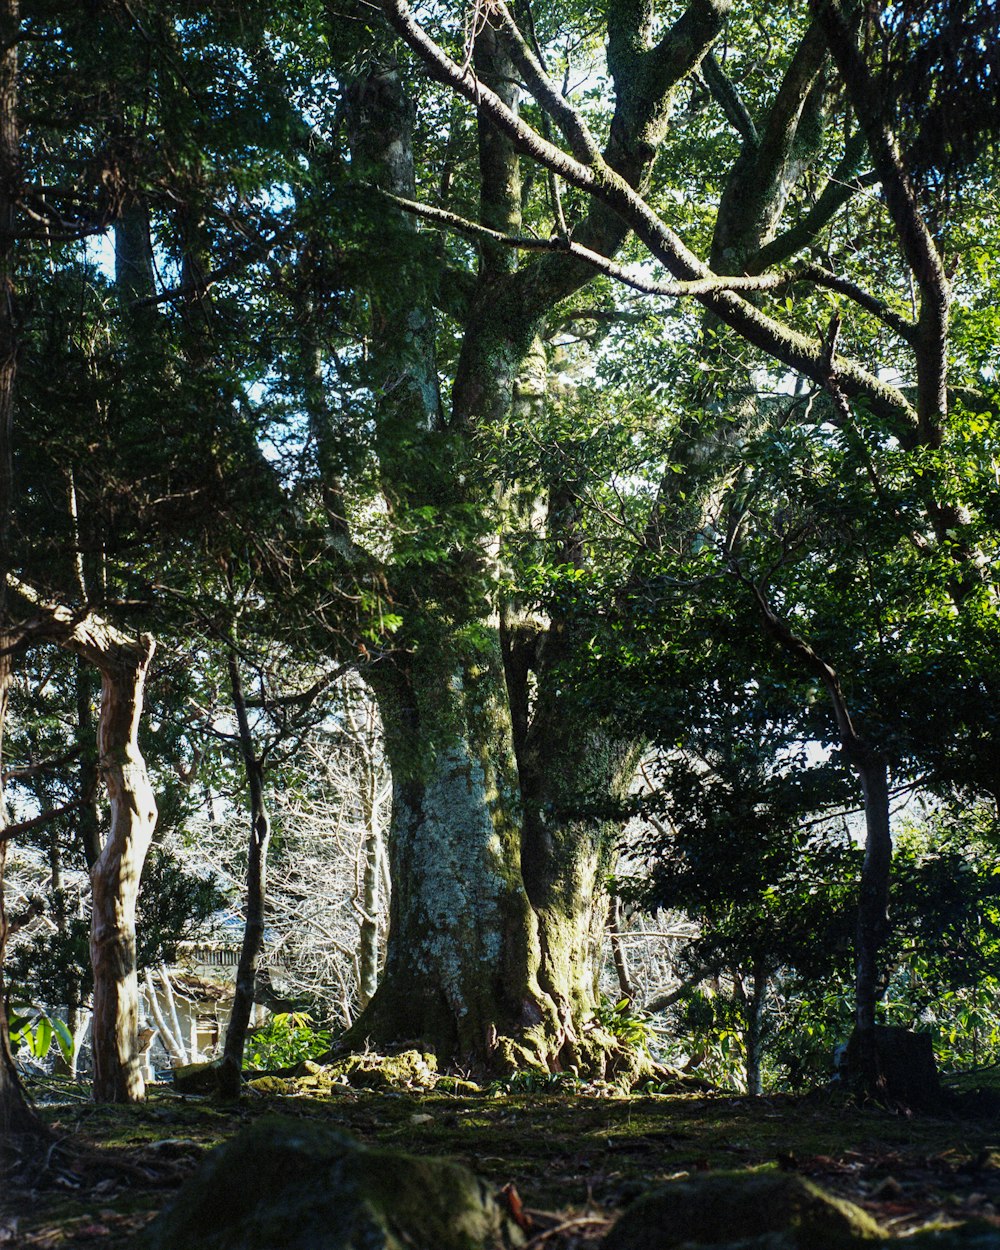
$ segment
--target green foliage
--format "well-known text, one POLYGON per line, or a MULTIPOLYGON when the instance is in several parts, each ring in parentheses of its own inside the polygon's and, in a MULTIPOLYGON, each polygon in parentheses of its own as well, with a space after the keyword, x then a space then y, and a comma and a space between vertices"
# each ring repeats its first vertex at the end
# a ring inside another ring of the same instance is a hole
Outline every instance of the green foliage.
POLYGON ((290 1067, 305 1060, 318 1058, 328 1050, 333 1037, 329 1031, 316 1027, 312 1016, 305 1011, 273 1014, 264 1025, 248 1032, 244 1052, 243 1065, 245 1069, 270 1069, 290 1067))
POLYGON ((713 995, 697 988, 684 997, 675 1032, 671 1040, 676 1049, 687 1054, 689 1066, 701 1076, 722 1087, 740 1084, 740 1076, 747 1056, 742 1023, 734 997, 723 990, 713 995))
POLYGON ((41 1060, 47 1058, 54 1041, 67 1065, 71 1062, 73 1050, 73 1038, 66 1025, 61 1019, 50 1014, 43 1008, 33 1004, 29 1006, 10 1006, 8 1017, 8 1026, 11 1043, 15 1053, 21 1047, 34 1059, 41 1060))
POLYGON ((592 1019, 594 1023, 614 1037, 625 1046, 647 1054, 656 1035, 651 1018, 647 1013, 634 1007, 630 999, 625 997, 613 1003, 602 994, 599 1004, 593 1013, 592 1019))
POLYGON ((580 1078, 573 1072, 549 1072, 533 1069, 526 1069, 513 1072, 490 1083, 486 1088, 487 1094, 494 1097, 522 1095, 571 1093, 577 1092, 580 1086, 580 1078))

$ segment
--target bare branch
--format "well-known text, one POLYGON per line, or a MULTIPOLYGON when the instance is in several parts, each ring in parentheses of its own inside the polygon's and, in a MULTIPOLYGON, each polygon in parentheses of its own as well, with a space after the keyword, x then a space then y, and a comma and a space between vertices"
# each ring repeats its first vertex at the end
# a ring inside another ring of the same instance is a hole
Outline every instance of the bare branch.
POLYGON ((77 810, 84 804, 79 799, 58 807, 47 809, 36 816, 27 820, 9 824, 0 829, 0 842, 4 842, 41 827, 62 816, 77 810))
POLYGON ((520 250, 568 253, 627 286, 643 294, 671 296, 697 296, 716 291, 763 291, 785 286, 798 278, 810 276, 812 269, 751 276, 731 276, 708 274, 702 278, 685 281, 661 282, 639 278, 606 257, 569 239, 556 236, 548 239, 527 235, 511 235, 492 230, 444 209, 380 192, 402 209, 426 220, 447 226, 472 236, 488 239, 520 250))

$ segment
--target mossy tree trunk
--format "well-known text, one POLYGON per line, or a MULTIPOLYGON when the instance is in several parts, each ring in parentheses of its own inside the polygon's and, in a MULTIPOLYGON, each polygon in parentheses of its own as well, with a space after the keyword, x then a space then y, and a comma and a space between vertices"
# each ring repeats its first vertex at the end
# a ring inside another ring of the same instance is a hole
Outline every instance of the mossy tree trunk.
POLYGON ((385 970, 379 988, 352 1032, 380 1043, 421 1038, 443 1055, 475 1062, 511 1059, 508 1040, 541 1029, 524 1061, 545 1062, 543 1035, 556 1027, 554 1013, 538 984, 539 949, 534 918, 525 895, 519 866, 520 806, 500 652, 461 656, 446 646, 435 659, 414 657, 409 672, 396 672, 376 682, 393 776, 393 807, 388 849, 393 883, 385 970))

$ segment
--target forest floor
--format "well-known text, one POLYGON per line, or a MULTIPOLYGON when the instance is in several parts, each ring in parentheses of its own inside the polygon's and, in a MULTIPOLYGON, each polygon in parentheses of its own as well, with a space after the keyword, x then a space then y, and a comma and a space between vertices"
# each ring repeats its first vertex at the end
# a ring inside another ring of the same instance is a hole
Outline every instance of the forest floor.
POLYGON ((250 1096, 233 1108, 154 1085, 145 1104, 125 1107, 95 1106, 81 1087, 46 1080, 32 1090, 59 1143, 43 1167, 22 1168, 0 1193, 0 1248, 98 1247, 107 1250, 123 1247, 170 1199, 207 1151, 262 1113, 321 1118, 366 1143, 455 1158, 498 1187, 513 1186, 528 1216, 532 1250, 594 1250, 622 1206, 663 1180, 701 1172, 778 1168, 795 1171, 863 1207, 896 1236, 936 1222, 985 1221, 1000 1227, 1000 1103, 995 1092, 964 1095, 960 1113, 936 1117, 895 1114, 847 1105, 828 1094, 750 1098, 713 1093, 615 1098, 562 1093, 472 1097, 413 1092, 374 1093, 342 1087, 328 1098, 250 1096))

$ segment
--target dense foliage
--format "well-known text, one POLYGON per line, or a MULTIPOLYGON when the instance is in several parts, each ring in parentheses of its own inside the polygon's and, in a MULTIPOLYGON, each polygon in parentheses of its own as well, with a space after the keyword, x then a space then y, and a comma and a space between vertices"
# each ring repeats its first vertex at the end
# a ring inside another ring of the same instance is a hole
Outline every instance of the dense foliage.
MULTIPOLYGON (((190 849, 207 813, 250 811, 248 926, 262 945, 266 858, 322 864, 298 827, 325 786, 350 810, 358 955, 352 967, 338 927, 321 1002, 351 1043, 423 1040, 451 1061, 606 1073, 649 1040, 628 994, 602 1006, 598 972, 608 879, 632 907, 681 913, 698 931, 675 955, 677 1047, 721 1075, 739 1058, 748 1083, 818 1080, 852 1023, 869 1039, 876 1020, 934 1029, 941 1059, 972 1066, 996 1055, 995 808, 1000 798, 1000 557, 996 150, 997 14, 977 0, 892 5, 694 0, 689 6, 537 4, 426 7, 330 5, 111 3, 70 12, 25 0, 0 9, 14 32, 0 102, 0 156, 19 171, 0 188, 9 406, 0 441, 0 628, 17 663, 3 678, 5 823, 45 861, 48 922, 29 915, 7 961, 14 999, 77 1012, 90 1000, 86 906, 68 905, 67 872, 105 881, 117 792, 100 752, 115 681, 72 632, 84 628, 157 644, 137 736, 171 848, 190 849), (892 805, 916 793, 932 815, 902 833, 892 805), (393 781, 387 862, 379 849, 385 766, 393 781), (363 733, 346 673, 379 704, 363 733), (378 950, 384 874, 394 890, 388 939, 378 950)), ((219 901, 205 875, 155 849, 146 860, 133 950, 139 968, 162 962, 219 901)), ((301 1054, 314 1022, 285 1012, 254 1038, 256 1060, 301 1054)), ((287 870, 285 894, 303 902, 309 874, 287 870)), ((258 952, 247 939, 240 973, 252 992, 258 952)))

